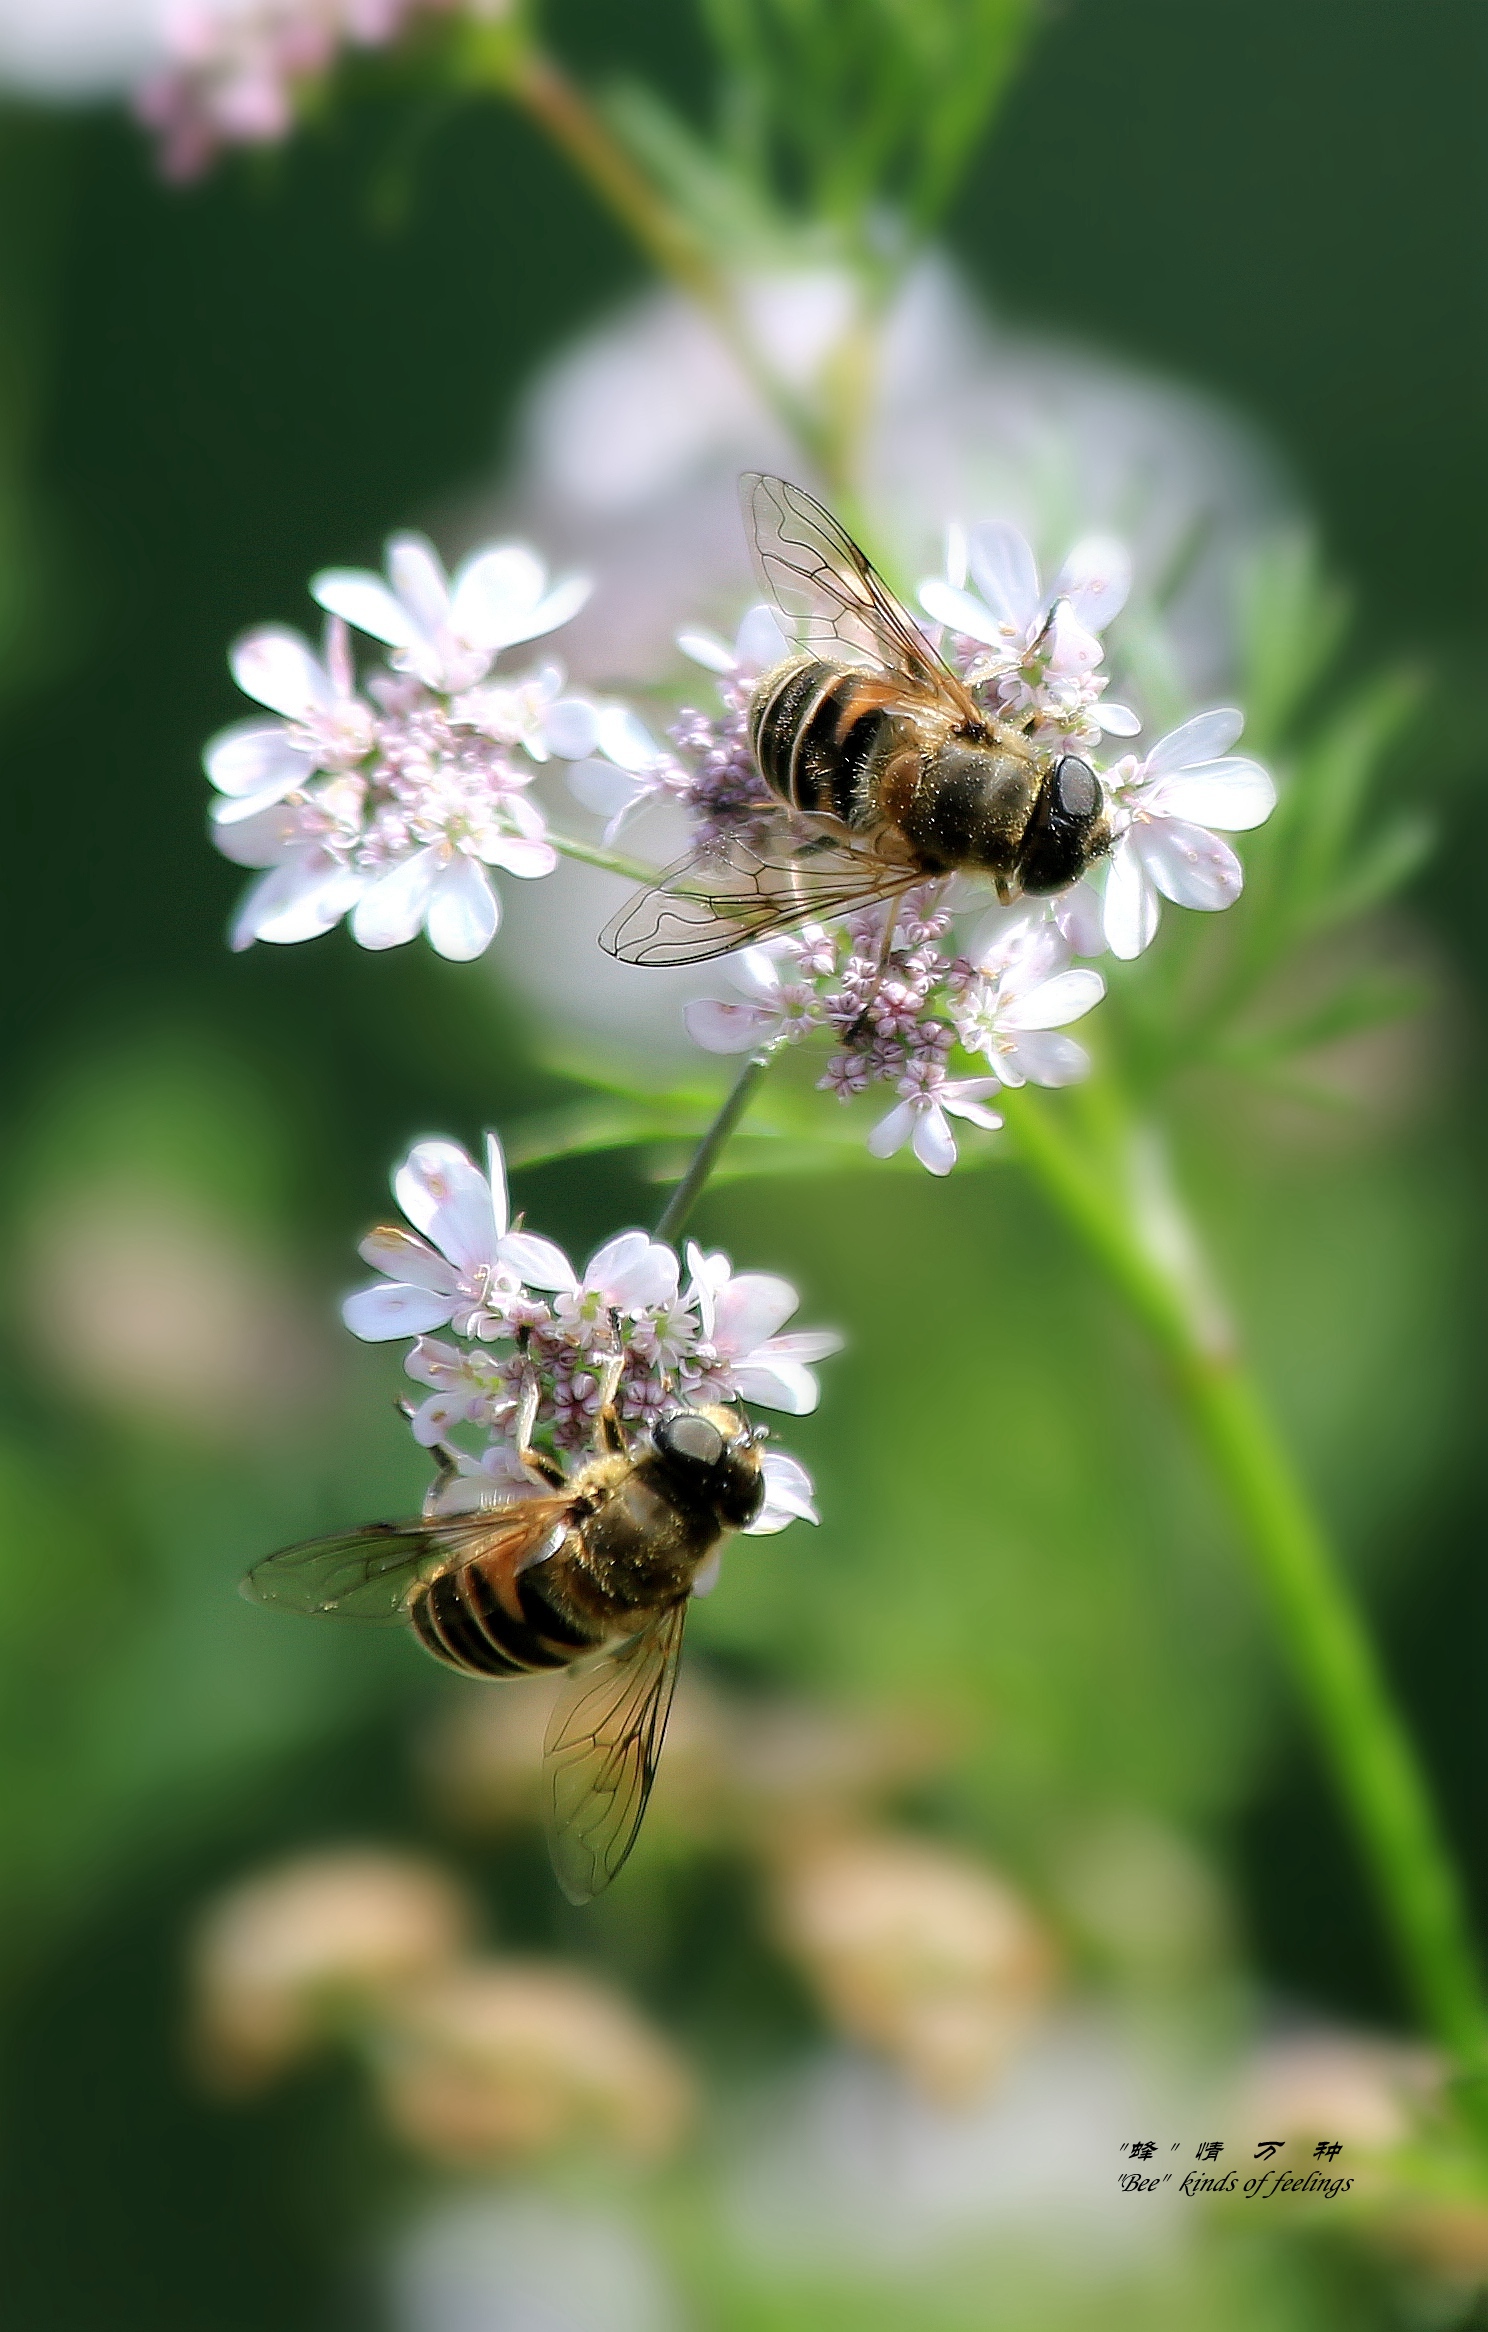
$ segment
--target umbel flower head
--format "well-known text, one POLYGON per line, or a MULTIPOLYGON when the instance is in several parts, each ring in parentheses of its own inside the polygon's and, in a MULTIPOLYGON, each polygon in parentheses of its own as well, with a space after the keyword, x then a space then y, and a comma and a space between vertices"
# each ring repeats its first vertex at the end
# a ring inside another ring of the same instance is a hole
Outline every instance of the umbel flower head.
MULTIPOLYGON (((372 1231, 360 1251, 381 1276, 346 1299, 342 1314, 353 1333, 370 1342, 414 1338, 404 1365, 426 1396, 408 1412, 416 1441, 441 1455, 445 1471, 431 1493, 430 1512, 446 1513, 530 1495, 541 1487, 520 1463, 519 1434, 524 1423, 540 1445, 569 1458, 590 1447, 609 1380, 621 1420, 640 1431, 677 1409, 703 1402, 749 1402, 801 1415, 815 1408, 819 1395, 812 1365, 841 1347, 832 1331, 780 1333, 798 1306, 795 1288, 770 1274, 735 1274, 727 1257, 688 1245, 685 1272, 674 1249, 639 1230, 604 1242, 579 1273, 555 1244, 511 1225, 503 1158, 497 1137, 489 1135, 484 1171, 452 1141, 416 1143, 392 1183, 408 1225, 372 1231)), ((763 1460, 766 1498, 752 1533, 775 1533, 796 1518, 816 1521, 810 1479, 797 1460, 772 1449, 763 1460)))
POLYGON ((328 613, 322 652, 286 626, 264 626, 237 643, 230 662, 239 687, 278 718, 243 721, 221 732, 206 748, 205 768, 220 797, 212 812, 214 839, 227 857, 263 871, 244 897, 231 929, 233 946, 316 937, 347 915, 357 943, 376 951, 403 944, 422 930, 439 954, 463 962, 484 952, 499 925, 500 907, 490 869, 531 880, 551 872, 557 859, 528 787, 549 755, 584 756, 596 743, 597 713, 586 700, 565 694, 562 666, 548 662, 514 678, 492 672, 499 656, 568 622, 589 594, 588 581, 575 576, 550 587, 543 562, 526 545, 505 544, 473 554, 450 579, 427 541, 405 534, 389 544, 387 580, 360 571, 330 570, 315 578, 311 591, 328 613), (351 624, 385 644, 389 663, 359 687, 351 650, 351 624))
MULTIPOLYGON (((957 1121, 993 1133, 1002 1123, 993 1103, 1001 1087, 1069 1084, 1088 1073, 1089 1056, 1064 1030, 1102 1000, 1105 980, 1075 957, 1137 957, 1157 933, 1161 899, 1208 912, 1230 905, 1243 887, 1243 867, 1222 833, 1260 825, 1275 805, 1275 786, 1258 762, 1231 754, 1243 717, 1227 708, 1195 716, 1148 751, 1105 763, 1102 740, 1138 732, 1137 713, 1106 698, 1102 633, 1124 606, 1131 583, 1131 558, 1114 538, 1090 535, 1076 544, 1046 589, 1030 546, 1010 525, 951 530, 946 573, 919 587, 943 654, 988 718, 1051 756, 1078 753, 1101 780, 1111 846, 1092 871, 1060 892, 995 908, 967 875, 932 881, 893 900, 736 951, 722 968, 735 994, 697 996, 684 1009, 693 1040, 714 1053, 746 1052, 820 1038, 831 1048, 817 1083, 846 1103, 882 1085, 891 1105, 868 1126, 868 1148, 882 1158, 907 1150, 932 1173, 946 1174, 958 1159, 957 1121)), ((762 779, 750 742, 749 708, 757 679, 794 652, 779 617, 762 605, 748 611, 732 644, 696 629, 677 635, 680 648, 716 676, 720 712, 683 711, 661 744, 631 715, 609 710, 569 781, 580 801, 608 818, 607 837, 653 800, 683 806, 704 850, 728 836, 753 844, 777 833, 782 808, 762 779)))

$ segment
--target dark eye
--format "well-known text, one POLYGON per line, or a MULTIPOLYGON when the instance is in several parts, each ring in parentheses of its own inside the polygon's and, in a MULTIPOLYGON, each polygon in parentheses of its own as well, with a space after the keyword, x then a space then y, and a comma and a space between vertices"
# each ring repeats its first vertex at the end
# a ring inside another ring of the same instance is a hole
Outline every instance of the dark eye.
POLYGON ((724 1437, 710 1420, 694 1412, 682 1412, 665 1420, 657 1427, 654 1438, 658 1451, 688 1472, 710 1471, 717 1466, 724 1453, 724 1437))
POLYGON ((1084 819, 1090 817, 1096 809, 1099 798, 1099 788, 1093 772, 1083 761, 1075 757, 1065 757, 1057 764, 1053 779, 1058 811, 1068 817, 1084 819))

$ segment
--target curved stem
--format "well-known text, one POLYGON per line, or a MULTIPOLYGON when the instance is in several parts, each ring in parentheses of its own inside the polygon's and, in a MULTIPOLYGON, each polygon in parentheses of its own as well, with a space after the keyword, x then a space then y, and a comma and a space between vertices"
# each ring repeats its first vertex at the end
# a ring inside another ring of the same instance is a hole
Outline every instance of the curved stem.
POLYGON ((649 886, 658 881, 661 870, 602 845, 592 844, 548 828, 544 837, 560 855, 616 874, 634 883, 649 886))
POLYGON ((657 1239, 675 1245, 698 1199, 767 1070, 776 1048, 772 1043, 750 1057, 700 1143, 684 1176, 674 1190, 657 1224, 657 1239))
POLYGON ((1124 1128, 1124 1157, 1108 1154, 1095 1166, 1042 1102, 1026 1089, 1002 1100, 1022 1156, 1039 1186, 1139 1313, 1166 1358, 1177 1393, 1242 1530, 1254 1569, 1358 1840, 1417 2010, 1455 2067, 1463 2103, 1479 2126, 1488 2131, 1488 2007, 1461 1889, 1419 1764, 1334 1551, 1247 1369, 1154 1142, 1124 1128))

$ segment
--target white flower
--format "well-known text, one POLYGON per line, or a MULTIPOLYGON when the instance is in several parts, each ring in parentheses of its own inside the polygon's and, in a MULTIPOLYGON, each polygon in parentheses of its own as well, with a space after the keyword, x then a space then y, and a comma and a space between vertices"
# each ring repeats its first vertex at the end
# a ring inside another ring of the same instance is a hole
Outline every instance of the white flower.
POLYGON ((1090 536, 1075 544, 1049 591, 1042 591, 1033 552, 1019 531, 1003 521, 975 527, 968 536, 954 528, 948 541, 947 578, 926 578, 918 594, 925 611, 956 634, 983 644, 964 669, 969 683, 988 686, 997 710, 1015 721, 1034 713, 1040 723, 1064 735, 1135 734, 1141 724, 1128 707, 1100 702, 1106 681, 1094 675, 1103 653, 1098 635, 1120 611, 1130 589, 1131 563, 1126 548, 1112 537, 1090 536), (966 589, 968 567, 978 592, 966 589))
POLYGON ((204 749, 205 772, 223 799, 212 808, 215 826, 239 824, 302 788, 316 772, 350 770, 367 757, 375 740, 375 715, 357 693, 345 625, 333 617, 326 624, 323 660, 317 658, 303 635, 287 627, 264 626, 244 636, 230 653, 231 670, 242 691, 284 718, 271 722, 246 720, 220 731, 204 749))
POLYGON ((931 1062, 915 1062, 897 1084, 902 1101, 870 1131, 868 1147, 873 1156, 888 1158, 910 1141, 916 1158, 932 1173, 945 1176, 955 1165, 958 1153, 946 1112, 989 1130, 998 1130, 1004 1121, 985 1105, 983 1097, 999 1089, 999 1077, 948 1080, 943 1068, 931 1062))
POLYGON ((1256 761, 1227 755, 1243 728, 1243 715, 1235 709, 1218 709, 1194 717, 1162 739, 1140 762, 1130 758, 1107 775, 1119 835, 1112 849, 1105 887, 1104 934, 1114 955, 1134 959, 1149 945, 1158 927, 1161 896, 1186 907, 1213 912, 1234 903, 1244 883, 1239 857, 1209 828, 1246 831, 1263 823, 1275 806, 1275 785, 1256 761))
MULTIPOLYGON (((690 1000, 683 1008, 683 1020, 694 1042, 709 1051, 725 1055, 753 1049, 782 1035, 800 1038, 822 1019, 815 990, 808 981, 782 979, 782 970, 799 967, 799 946, 771 943, 738 951, 725 959, 720 968, 747 1000, 741 1003, 709 997, 690 1000)), ((819 926, 807 926, 797 937, 803 944, 822 934, 819 926)))
POLYGON ((483 1174, 459 1145, 438 1139, 416 1144, 393 1177, 393 1189, 404 1214, 420 1236, 397 1228, 379 1228, 362 1241, 360 1253, 385 1276, 346 1298, 341 1313, 348 1328, 364 1341, 385 1341, 409 1334, 423 1336, 451 1322, 459 1335, 492 1338, 508 1333, 513 1306, 520 1300, 524 1284, 540 1288, 566 1285, 571 1275, 562 1253, 547 1240, 508 1231, 509 1211, 504 1162, 496 1136, 487 1135, 488 1172, 483 1174))
POLYGON ((676 634, 676 645, 694 661, 717 674, 748 684, 794 652, 773 609, 764 603, 750 608, 742 618, 732 647, 707 630, 688 628, 676 634))
POLYGON ((569 773, 569 787, 584 807, 606 818, 604 841, 612 844, 633 812, 651 797, 679 791, 685 777, 674 755, 656 743, 632 709, 619 704, 597 707, 593 745, 589 750, 595 757, 580 759, 569 773))
POLYGON ((492 1506, 505 1506, 521 1499, 551 1495, 549 1487, 526 1470, 510 1443, 492 1442, 477 1457, 457 1448, 444 1451, 449 1463, 433 1483, 423 1505, 426 1517, 466 1513, 492 1506))
POLYGON ((408 1416, 415 1440, 423 1447, 439 1447, 456 1426, 467 1424, 493 1427, 514 1413, 517 1398, 508 1385, 503 1364, 484 1347, 469 1350, 422 1335, 406 1357, 405 1371, 414 1381, 433 1388, 428 1399, 408 1416))
POLYGON ((1045 1086, 1063 1086, 1087 1075, 1090 1058, 1076 1041, 1054 1033, 1091 1010, 1105 995, 1105 981, 1094 970, 1065 968, 1066 946, 1056 926, 1050 923, 1018 937, 1001 928, 983 929, 971 952, 982 976, 972 984, 958 1022, 958 1033, 965 1050, 983 1052, 1002 1083, 1012 1088, 1030 1082, 1045 1086))
POLYGON ((387 582, 366 570, 325 570, 313 579, 310 590, 321 606, 391 647, 393 668, 411 674, 436 691, 457 695, 483 680, 502 649, 544 635, 570 620, 587 600, 592 586, 586 578, 571 577, 549 589, 545 563, 528 547, 517 542, 489 548, 468 556, 451 581, 431 544, 420 535, 394 536, 387 548, 387 582))
POLYGON ((573 1341, 586 1344, 597 1341, 602 1349, 608 1341, 611 1313, 635 1320, 652 1306, 670 1307, 678 1296, 678 1260, 673 1250, 640 1231, 630 1231, 608 1241, 590 1258, 581 1281, 562 1257, 563 1273, 543 1283, 557 1290, 552 1311, 560 1330, 573 1341))
POLYGON ((842 1338, 831 1331, 776 1333, 799 1306, 799 1297, 789 1282, 767 1274, 733 1274, 729 1259, 721 1253, 706 1254, 691 1242, 686 1252, 690 1275, 689 1300, 696 1304, 704 1338, 694 1357, 694 1364, 723 1375, 740 1398, 800 1415, 812 1412, 819 1401, 819 1388, 810 1365, 841 1349, 842 1338))
POLYGON ((467 689, 453 698, 449 710, 454 721, 474 728, 498 744, 522 748, 536 763, 546 762, 552 754, 575 761, 594 751, 599 721, 598 708, 587 698, 562 695, 565 677, 562 666, 549 663, 522 680, 488 683, 467 689))

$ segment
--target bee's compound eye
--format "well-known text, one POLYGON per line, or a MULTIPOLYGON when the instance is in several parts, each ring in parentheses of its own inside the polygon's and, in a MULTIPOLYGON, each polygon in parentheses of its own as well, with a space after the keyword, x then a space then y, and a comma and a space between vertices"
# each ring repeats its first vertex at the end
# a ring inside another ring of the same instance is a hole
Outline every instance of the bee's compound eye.
POLYGON ((1059 761, 1053 774, 1053 784, 1058 811, 1066 817, 1085 819, 1093 815, 1099 805, 1100 789, 1093 771, 1082 759, 1067 755, 1059 761))
POLYGON ((683 1412, 666 1419, 657 1427, 654 1438, 657 1449, 666 1457, 677 1461, 688 1470, 704 1470, 716 1467, 726 1449, 723 1435, 710 1420, 694 1412, 683 1412))

